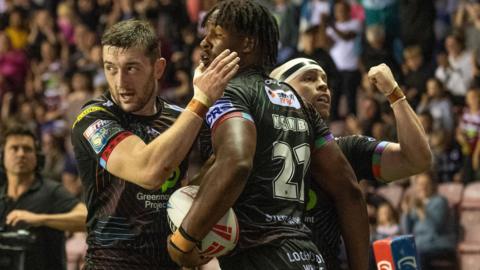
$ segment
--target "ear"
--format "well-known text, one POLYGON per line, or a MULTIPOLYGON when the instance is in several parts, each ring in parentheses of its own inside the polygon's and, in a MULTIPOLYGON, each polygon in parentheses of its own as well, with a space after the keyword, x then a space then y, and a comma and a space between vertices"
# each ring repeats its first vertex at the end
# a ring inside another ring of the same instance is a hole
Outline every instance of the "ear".
POLYGON ((159 58, 155 61, 154 68, 154 75, 156 80, 162 79, 161 78, 165 70, 166 64, 166 60, 163 58, 159 58))
POLYGON ((246 54, 250 54, 250 53, 254 52, 255 46, 256 48, 256 44, 257 40, 252 37, 245 37, 243 40, 242 48, 242 52, 246 54))

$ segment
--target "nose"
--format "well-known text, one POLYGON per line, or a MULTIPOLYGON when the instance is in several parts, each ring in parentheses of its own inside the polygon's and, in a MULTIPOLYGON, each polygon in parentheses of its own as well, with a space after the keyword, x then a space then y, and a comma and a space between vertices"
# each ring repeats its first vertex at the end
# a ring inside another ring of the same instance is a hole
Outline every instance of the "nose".
POLYGON ((116 83, 118 88, 125 88, 127 85, 127 72, 125 70, 121 69, 117 74, 116 79, 116 83))
POLYGON ((200 46, 202 49, 206 49, 210 48, 210 44, 207 40, 207 36, 206 36, 201 40, 200 45, 200 46))
POLYGON ((328 90, 328 85, 324 82, 323 81, 321 82, 317 85, 317 91, 322 92, 327 92, 328 90))

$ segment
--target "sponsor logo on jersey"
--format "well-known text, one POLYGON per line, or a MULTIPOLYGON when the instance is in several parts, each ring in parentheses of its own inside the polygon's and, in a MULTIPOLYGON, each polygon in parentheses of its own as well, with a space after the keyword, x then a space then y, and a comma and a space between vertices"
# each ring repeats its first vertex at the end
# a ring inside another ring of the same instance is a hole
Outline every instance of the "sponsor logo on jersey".
POLYGON ((97 120, 86 129, 83 134, 86 139, 89 139, 96 131, 105 126, 113 122, 114 121, 106 120, 97 120))
POLYGON ((272 114, 273 123, 275 129, 279 129, 285 131, 307 132, 309 131, 307 122, 304 119, 292 117, 287 117, 280 115, 272 114))
POLYGON ((297 109, 301 108, 300 102, 299 101, 297 97, 294 93, 293 91, 285 91, 282 89, 271 89, 270 87, 266 86, 264 88, 270 101, 274 104, 286 107, 291 107, 297 109))
POLYGON ((228 99, 222 98, 221 98, 211 107, 207 113, 206 117, 206 121, 209 126, 212 128, 216 121, 220 119, 221 117, 229 112, 235 111, 235 109, 233 105, 228 99))
POLYGON ((377 268, 380 270, 393 270, 391 263, 388 261, 384 260, 379 262, 378 261, 377 268))
POLYGON ((123 130, 121 127, 114 125, 114 121, 98 122, 103 120, 98 120, 90 125, 84 133, 84 136, 90 144, 92 148, 97 154, 101 152, 105 146, 106 146, 110 139, 123 130))
POLYGON ((174 188, 180 176, 180 170, 178 166, 172 173, 171 175, 164 183, 161 187, 161 190, 164 194, 168 189, 173 188, 174 188))

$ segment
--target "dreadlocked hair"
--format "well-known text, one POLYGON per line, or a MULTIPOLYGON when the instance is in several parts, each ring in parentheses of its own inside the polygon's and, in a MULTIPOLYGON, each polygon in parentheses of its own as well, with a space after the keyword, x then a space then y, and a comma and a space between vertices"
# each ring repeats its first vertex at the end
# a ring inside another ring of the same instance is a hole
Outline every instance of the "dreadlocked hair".
POLYGON ((260 53, 261 59, 261 65, 264 67, 272 67, 276 64, 276 60, 278 51, 279 32, 277 22, 267 8, 253 0, 228 0, 224 1, 219 1, 207 14, 201 25, 204 27, 210 19, 214 25, 218 25, 228 30, 238 34, 252 37, 256 40, 255 48, 260 53), (215 16, 211 15, 216 12, 215 16))

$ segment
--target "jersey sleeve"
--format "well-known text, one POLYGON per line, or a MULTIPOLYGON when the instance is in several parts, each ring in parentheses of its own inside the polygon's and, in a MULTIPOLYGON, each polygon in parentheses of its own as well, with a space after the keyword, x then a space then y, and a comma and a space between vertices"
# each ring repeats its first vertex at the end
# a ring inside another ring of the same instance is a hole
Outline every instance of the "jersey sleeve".
POLYGON ((87 158, 88 159, 94 158, 105 169, 109 157, 115 147, 124 139, 132 134, 121 126, 119 119, 110 111, 106 108, 98 105, 92 105, 83 109, 74 123, 72 133, 72 141, 77 159, 87 158))
POLYGON ((313 128, 314 135, 315 141, 314 145, 314 149, 320 149, 328 143, 335 140, 329 129, 326 122, 314 108, 310 103, 306 103, 305 105, 307 113, 308 118, 313 128))
POLYGON ((249 121, 254 122, 250 108, 253 103, 254 98, 253 92, 249 89, 243 89, 236 85, 229 85, 226 89, 222 98, 219 99, 209 110, 206 117, 206 121, 212 132, 213 133, 216 127, 220 125, 224 121, 233 117, 238 117, 243 118, 249 121))
POLYGON ((381 168, 380 163, 383 152, 388 144, 388 142, 382 141, 378 141, 373 138, 365 136, 349 136, 337 138, 336 140, 340 148, 352 167, 356 175, 358 180, 364 179, 371 180, 377 180, 382 181, 381 176, 381 168))

